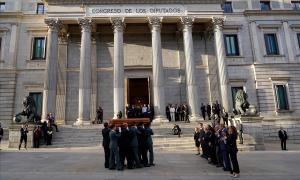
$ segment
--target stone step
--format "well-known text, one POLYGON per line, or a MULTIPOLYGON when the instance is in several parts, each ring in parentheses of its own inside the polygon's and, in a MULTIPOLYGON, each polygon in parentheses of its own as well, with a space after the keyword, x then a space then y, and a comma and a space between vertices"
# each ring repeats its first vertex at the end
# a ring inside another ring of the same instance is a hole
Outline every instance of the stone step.
MULTIPOLYGON (((194 127, 198 126, 198 123, 182 123, 178 123, 181 128, 183 133, 180 138, 176 135, 172 135, 172 129, 174 124, 170 123, 159 125, 156 124, 152 126, 152 128, 155 134, 153 137, 154 149, 158 151, 160 150, 165 151, 195 151, 194 138, 193 140, 194 127)), ((59 128, 60 132, 54 134, 53 142, 53 146, 48 146, 48 148, 53 148, 76 147, 90 147, 101 146, 102 142, 102 125, 96 125, 84 126, 80 127, 69 125, 60 125, 59 128)), ((254 146, 250 145, 248 144, 256 144, 250 137, 244 134, 244 141, 250 143, 245 145, 239 146, 240 151, 249 151, 254 150, 254 146)))

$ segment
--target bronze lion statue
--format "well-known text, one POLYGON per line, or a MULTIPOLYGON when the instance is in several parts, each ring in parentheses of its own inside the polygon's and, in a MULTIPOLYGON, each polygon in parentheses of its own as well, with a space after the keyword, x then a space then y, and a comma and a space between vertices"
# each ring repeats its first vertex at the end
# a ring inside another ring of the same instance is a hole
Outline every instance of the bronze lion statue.
POLYGON ((22 118, 21 116, 26 116, 27 118, 27 122, 36 122, 36 123, 40 121, 40 117, 37 114, 36 109, 36 105, 34 100, 32 96, 26 96, 23 100, 23 104, 24 108, 22 112, 19 113, 14 116, 14 122, 19 123, 21 122, 22 118))

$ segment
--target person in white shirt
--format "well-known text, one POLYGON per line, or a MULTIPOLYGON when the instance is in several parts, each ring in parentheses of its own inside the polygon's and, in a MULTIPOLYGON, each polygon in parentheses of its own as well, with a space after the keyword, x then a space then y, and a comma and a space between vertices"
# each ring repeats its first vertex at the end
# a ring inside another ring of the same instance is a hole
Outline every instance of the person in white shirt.
POLYGON ((148 111, 146 104, 144 104, 142 108, 142 113, 143 117, 147 117, 147 109, 148 111))
POLYGON ((175 107, 173 105, 170 107, 170 111, 171 121, 174 122, 175 120, 175 107))

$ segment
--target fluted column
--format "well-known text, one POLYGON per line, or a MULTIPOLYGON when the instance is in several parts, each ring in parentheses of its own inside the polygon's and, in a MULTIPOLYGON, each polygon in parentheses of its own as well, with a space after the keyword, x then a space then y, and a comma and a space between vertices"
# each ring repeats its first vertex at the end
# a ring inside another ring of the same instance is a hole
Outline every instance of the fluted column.
POLYGON ((89 18, 80 18, 78 21, 81 28, 81 40, 80 61, 79 86, 79 98, 78 117, 77 122, 76 120, 75 125, 85 125, 90 124, 90 109, 91 87, 91 38, 92 20, 89 18))
POLYGON ((59 20, 57 19, 45 19, 45 23, 47 24, 48 28, 47 48, 46 55, 45 79, 44 82, 43 99, 42 118, 42 122, 46 120, 47 116, 47 113, 51 113, 55 114, 56 106, 56 91, 57 77, 57 73, 58 45, 58 34, 61 24, 59 20))
POLYGON ((226 111, 230 111, 231 109, 229 105, 229 99, 230 95, 229 95, 228 76, 227 67, 224 56, 225 54, 225 50, 224 52, 225 47, 224 46, 224 42, 222 30, 223 28, 224 18, 213 18, 212 20, 214 27, 214 32, 215 46, 217 62, 218 70, 219 81, 220 85, 221 97, 221 103, 223 107, 224 107, 226 111))
POLYGON ((152 60, 153 82, 153 93, 154 109, 154 113, 155 113, 153 122, 155 123, 164 122, 168 122, 168 121, 165 116, 165 101, 164 80, 164 72, 162 60, 161 38, 161 26, 162 18, 160 17, 149 17, 149 23, 151 28, 152 38, 152 56, 153 60, 152 60))
POLYGON ((194 19, 190 17, 182 17, 181 20, 183 27, 183 35, 184 47, 186 66, 186 71, 185 69, 186 75, 186 84, 187 96, 187 100, 190 110, 190 121, 195 121, 200 120, 199 110, 199 105, 198 100, 199 102, 198 94, 198 90, 196 81, 195 70, 194 50, 193 43, 192 31, 193 23, 194 19))
POLYGON ((124 57, 123 40, 124 20, 124 18, 114 17, 116 18, 111 18, 111 22, 113 27, 114 33, 114 98, 114 119, 117 119, 117 114, 121 111, 124 116, 124 111, 125 107, 124 106, 125 102, 124 95, 124 57))

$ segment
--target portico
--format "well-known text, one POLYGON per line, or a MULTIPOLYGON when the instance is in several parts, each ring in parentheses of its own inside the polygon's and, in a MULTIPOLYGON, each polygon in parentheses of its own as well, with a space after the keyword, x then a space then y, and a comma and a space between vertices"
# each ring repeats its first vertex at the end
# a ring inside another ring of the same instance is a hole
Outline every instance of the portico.
MULTIPOLYGON (((88 4, 80 7, 80 11, 76 13, 70 12, 63 14, 49 9, 48 16, 44 21, 53 23, 58 27, 65 27, 61 31, 57 27, 57 39, 67 38, 64 48, 60 49, 57 41, 48 41, 47 52, 52 54, 46 58, 46 76, 44 84, 46 93, 49 83, 48 78, 54 79, 53 83, 58 78, 56 74, 48 71, 52 69, 63 68, 56 65, 61 57, 55 56, 58 52, 67 50, 66 54, 67 63, 65 69, 61 69, 66 79, 66 89, 58 96, 54 87, 50 86, 52 95, 44 96, 43 103, 47 105, 43 109, 43 120, 48 111, 54 112, 54 109, 65 109, 64 113, 56 110, 58 119, 63 119, 65 124, 68 118, 77 119, 75 125, 89 124, 94 117, 96 106, 102 106, 109 113, 108 118, 116 118, 119 111, 125 116, 125 106, 133 91, 129 91, 127 71, 133 73, 130 78, 148 77, 149 95, 149 104, 154 108, 154 122, 167 122, 165 111, 166 105, 170 103, 177 104, 187 104, 189 108, 190 121, 200 121, 200 102, 206 102, 219 97, 211 97, 212 93, 203 91, 210 82, 204 74, 208 65, 208 58, 206 44, 212 37, 216 39, 212 49, 220 49, 224 46, 220 37, 221 25, 224 20, 221 15, 193 15, 189 11, 189 6, 178 4, 159 4, 151 5, 145 4, 123 5, 88 4), (56 98, 65 98, 65 103, 56 103, 56 98), (204 52, 194 50, 204 47, 204 52), (78 112, 76 116, 69 112, 73 111, 78 112), (76 53, 73 48, 79 49, 76 53), (205 82, 200 84, 199 79, 205 82), (77 81, 73 80, 78 75, 77 81), (74 98, 71 102, 70 98, 74 98)), ((216 50, 218 76, 227 74, 224 66, 224 51, 216 50)), ((223 91, 227 86, 228 82, 225 77, 221 77, 218 85, 222 90, 220 96, 224 97, 227 92, 223 91)), ((59 1, 52 1, 53 5, 59 5, 59 1)), ((50 38, 53 32, 49 30, 48 34, 50 38)), ((228 100, 222 99, 222 103, 228 100)), ((52 27, 48 23, 49 29, 52 27)))
MULTIPOLYGON (((98 29, 100 25, 111 25, 114 37, 113 46, 113 101, 113 117, 116 118, 116 114, 120 111, 124 114, 125 109, 124 64, 124 48, 123 35, 126 28, 126 24, 132 24, 132 23, 144 25, 148 24, 152 39, 152 66, 148 68, 152 69, 151 89, 152 95, 151 104, 154 106, 155 118, 154 122, 166 122, 165 111, 166 102, 164 68, 163 63, 161 41, 161 28, 166 24, 167 26, 173 24, 177 25, 176 33, 181 31, 182 35, 178 34, 183 42, 185 64, 186 86, 186 100, 181 100, 189 105, 191 120, 194 121, 200 120, 199 115, 199 102, 198 91, 199 85, 196 81, 195 66, 195 59, 193 43, 193 25, 197 23, 197 28, 207 29, 215 19, 205 18, 199 18, 191 16, 175 17, 169 17, 153 16, 151 17, 142 17, 138 18, 124 17, 111 17, 107 18, 91 17, 80 18, 71 20, 67 20, 63 17, 55 19, 51 18, 45 20, 45 22, 51 21, 57 24, 72 25, 77 21, 81 29, 80 62, 79 74, 78 115, 75 125, 81 125, 86 123, 90 123, 91 105, 92 71, 91 56, 92 38, 99 34, 98 29)), ((53 55, 53 59, 52 63, 47 63, 47 69, 56 69, 57 64, 53 63, 57 60, 57 56, 53 55)), ((55 106, 55 101, 50 102, 53 97, 44 96, 43 104, 50 103, 50 106, 55 106)), ((58 47, 57 41, 49 41, 50 45, 47 47, 58 47)), ((218 62, 222 62, 222 52, 217 51, 218 57, 218 62)), ((55 73, 48 73, 48 77, 56 80, 55 73)), ((225 69, 219 68, 219 73, 223 75, 227 73, 225 69)), ((216 46, 222 46, 222 43, 218 44, 221 40, 216 40, 216 46)), ((46 114, 48 110, 44 107, 43 114, 46 114)), ((222 81, 222 88, 227 82, 222 81)), ((216 29, 220 24, 216 24, 216 29)), ((52 52, 50 48, 48 52, 52 52)), ((54 54, 58 52, 53 51, 54 54)), ((47 62, 50 60, 48 57, 47 62)), ((221 64, 219 67, 223 67, 221 64)))

